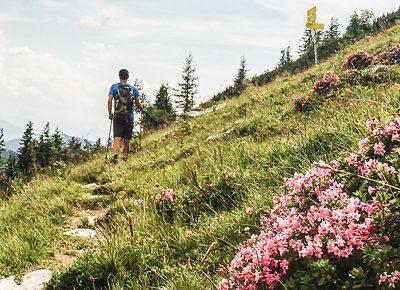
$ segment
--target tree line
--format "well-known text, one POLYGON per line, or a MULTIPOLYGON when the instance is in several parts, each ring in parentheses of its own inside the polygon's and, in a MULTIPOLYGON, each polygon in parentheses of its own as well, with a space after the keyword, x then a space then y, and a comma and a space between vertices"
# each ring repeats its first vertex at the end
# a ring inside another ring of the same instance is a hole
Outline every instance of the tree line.
MULTIPOLYGON (((174 121, 177 116, 177 109, 184 113, 193 110, 197 94, 198 83, 197 85, 196 69, 193 62, 193 57, 190 53, 185 62, 181 76, 181 80, 178 84, 177 88, 171 88, 168 83, 162 83, 156 94, 154 103, 150 104, 145 94, 141 93, 142 104, 144 102, 144 111, 141 125, 147 130, 151 130, 159 128, 174 121)), ((245 58, 243 56, 238 70, 232 84, 227 87, 222 91, 214 95, 212 99, 201 104, 200 107, 209 107, 214 105, 221 100, 238 96, 246 89, 247 85, 251 84, 260 86, 268 83, 272 81, 279 75, 283 73, 296 73, 307 69, 314 64, 314 43, 311 30, 305 29, 302 38, 302 43, 298 50, 298 57, 294 59, 291 46, 289 46, 282 50, 280 58, 276 67, 270 71, 266 71, 260 75, 249 78, 247 76, 247 67, 245 58)), ((316 32, 316 41, 318 48, 319 59, 323 59, 329 57, 345 46, 354 42, 369 34, 381 31, 394 25, 397 19, 400 19, 400 7, 397 11, 385 14, 377 19, 373 13, 368 10, 364 10, 359 14, 355 11, 350 17, 350 21, 343 34, 340 31, 340 26, 337 18, 332 18, 328 30, 316 32)), ((141 91, 142 86, 140 82, 136 80, 134 85, 141 91)))
POLYGON ((10 154, 7 159, 3 158, 5 151, 5 144, 3 130, 0 130, 0 196, 9 194, 12 190, 12 185, 15 180, 24 181, 30 180, 36 173, 44 173, 53 174, 58 170, 64 168, 67 164, 81 162, 87 160, 94 154, 104 151, 105 148, 99 139, 93 144, 87 140, 82 141, 75 137, 71 137, 69 141, 65 143, 58 128, 52 133, 50 131, 50 125, 48 122, 37 139, 34 135, 33 123, 29 122, 26 127, 20 142, 20 146, 16 153, 10 154))
MULTIPOLYGON (((360 39, 369 34, 375 34, 385 29, 392 27, 400 17, 400 7, 397 11, 387 13, 380 17, 376 18, 373 13, 368 10, 364 10, 360 13, 354 12, 350 17, 349 23, 346 28, 343 34, 340 33, 340 26, 336 18, 331 19, 329 27, 326 31, 317 31, 316 36, 316 41, 318 48, 318 55, 320 59, 324 59, 334 54, 342 48, 360 39)), ((313 40, 311 30, 305 29, 302 38, 302 43, 298 50, 298 56, 295 60, 292 54, 292 48, 289 46, 282 50, 278 64, 274 69, 248 79, 239 72, 246 72, 242 65, 233 85, 229 86, 222 91, 215 94, 211 100, 204 103, 203 106, 211 106, 219 101, 237 96, 243 91, 248 84, 259 86, 272 82, 277 76, 283 73, 296 73, 306 70, 314 64, 314 53, 313 40)), ((242 64, 246 63, 242 59, 242 64)))

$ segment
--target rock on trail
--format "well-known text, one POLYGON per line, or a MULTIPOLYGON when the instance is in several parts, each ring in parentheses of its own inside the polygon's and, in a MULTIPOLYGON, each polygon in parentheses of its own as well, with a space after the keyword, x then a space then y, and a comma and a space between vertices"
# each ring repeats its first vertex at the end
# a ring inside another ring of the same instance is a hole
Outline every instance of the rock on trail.
POLYGON ((218 134, 209 136, 207 139, 207 141, 212 141, 216 140, 221 139, 228 136, 229 135, 235 130, 231 128, 231 129, 228 130, 218 134))
POLYGON ((91 229, 87 229, 75 228, 77 229, 70 230, 66 232, 64 232, 64 235, 69 236, 86 238, 93 239, 96 235, 96 231, 91 229))
POLYGON ((21 284, 17 284, 14 279, 14 275, 7 278, 0 280, 0 290, 41 290, 45 289, 45 285, 51 280, 52 275, 52 271, 48 270, 37 270, 27 274, 23 276, 21 284))
POLYGON ((195 111, 197 110, 191 111, 184 113, 184 116, 188 118, 195 118, 209 113, 214 112, 224 107, 226 105, 224 104, 219 104, 219 105, 209 108, 206 109, 201 111, 195 111))

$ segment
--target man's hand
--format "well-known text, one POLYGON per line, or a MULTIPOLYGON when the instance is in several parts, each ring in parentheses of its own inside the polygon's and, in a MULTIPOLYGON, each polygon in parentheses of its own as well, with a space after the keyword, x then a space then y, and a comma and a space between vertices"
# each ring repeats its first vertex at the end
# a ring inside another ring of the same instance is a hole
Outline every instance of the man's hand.
POLYGON ((109 115, 109 119, 111 120, 113 119, 112 108, 113 97, 112 95, 108 95, 108 104, 107 106, 109 115))

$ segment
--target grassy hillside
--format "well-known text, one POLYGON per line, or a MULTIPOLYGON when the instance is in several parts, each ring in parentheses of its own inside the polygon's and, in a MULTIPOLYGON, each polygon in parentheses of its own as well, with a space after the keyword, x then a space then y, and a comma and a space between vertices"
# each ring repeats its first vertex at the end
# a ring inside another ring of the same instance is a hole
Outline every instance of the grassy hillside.
MULTIPOLYGON (((40 178, 29 184, 18 194, 0 204, 0 275, 4 276, 46 266, 59 270, 51 288, 62 286, 66 289, 155 289, 162 286, 172 289, 214 289, 220 278, 215 274, 218 263, 228 263, 235 253, 236 245, 259 231, 258 220, 261 213, 267 211, 271 204, 271 196, 282 189, 282 179, 298 171, 303 171, 320 159, 329 160, 337 156, 339 152, 356 148, 358 140, 365 135, 364 122, 374 116, 387 121, 400 105, 399 83, 352 85, 344 84, 340 94, 307 113, 299 113, 294 110, 293 96, 307 93, 314 81, 328 71, 342 74, 341 61, 349 53, 360 49, 375 52, 390 44, 400 43, 400 24, 379 35, 363 39, 330 59, 301 74, 282 76, 265 87, 250 87, 238 98, 227 101, 223 109, 189 121, 182 121, 166 129, 152 133, 143 140, 143 149, 135 154, 129 161, 116 166, 106 165, 102 156, 83 165, 70 169, 67 173, 55 178, 40 178), (70 227, 71 217, 83 217, 88 207, 105 214, 98 239, 90 243, 63 237, 63 231, 70 227), (162 217, 154 204, 154 197, 162 188, 173 188, 176 196, 172 222, 162 217), (104 189, 111 193, 110 198, 89 199, 89 192, 80 186, 92 182, 104 185, 104 189), (88 252, 71 265, 62 258, 67 250, 85 248, 88 252), (231 135, 219 140, 207 142, 207 136, 223 132, 233 128, 231 135), (250 205, 257 213, 247 216, 244 209, 250 205)), ((400 69, 394 66, 389 69, 400 75, 400 69)))

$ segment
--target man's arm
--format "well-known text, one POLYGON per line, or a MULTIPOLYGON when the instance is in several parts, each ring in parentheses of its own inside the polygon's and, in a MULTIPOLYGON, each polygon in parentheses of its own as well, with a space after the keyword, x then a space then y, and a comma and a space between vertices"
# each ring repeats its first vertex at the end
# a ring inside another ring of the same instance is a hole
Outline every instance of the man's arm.
POLYGON ((112 110, 112 106, 113 96, 114 95, 110 94, 108 96, 108 108, 109 118, 111 121, 113 117, 112 110))

